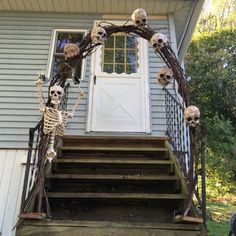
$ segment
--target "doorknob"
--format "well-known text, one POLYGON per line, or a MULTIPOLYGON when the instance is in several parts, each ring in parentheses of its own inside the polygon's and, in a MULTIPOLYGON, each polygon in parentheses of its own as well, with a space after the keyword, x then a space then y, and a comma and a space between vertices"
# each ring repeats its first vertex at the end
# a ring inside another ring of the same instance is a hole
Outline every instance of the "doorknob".
POLYGON ((96 80, 97 78, 95 74, 93 78, 94 81, 94 85, 96 85, 96 80))

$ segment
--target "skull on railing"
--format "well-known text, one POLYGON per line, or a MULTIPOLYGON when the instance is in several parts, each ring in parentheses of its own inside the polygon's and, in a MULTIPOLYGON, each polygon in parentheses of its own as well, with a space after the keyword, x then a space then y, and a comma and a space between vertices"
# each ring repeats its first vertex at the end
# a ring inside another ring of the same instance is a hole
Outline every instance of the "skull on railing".
POLYGON ((147 15, 145 10, 141 8, 139 8, 135 10, 132 14, 131 18, 135 26, 140 27, 144 27, 147 23, 147 15))
POLYGON ((200 113, 199 109, 195 106, 189 106, 185 109, 184 114, 184 116, 185 120, 189 126, 190 127, 195 127, 199 124, 200 120, 200 113))
POLYGON ((171 68, 166 67, 162 67, 164 68, 161 68, 158 74, 157 79, 158 83, 163 86, 167 86, 172 80, 173 76, 173 72, 171 68))
POLYGON ((107 39, 107 34, 104 28, 100 27, 96 27, 92 30, 91 35, 92 44, 93 42, 94 44, 97 43, 104 44, 104 43, 107 39))
POLYGON ((156 51, 160 49, 166 45, 168 41, 168 40, 167 36, 161 33, 158 33, 154 34, 150 40, 150 42, 152 45, 152 46, 155 50, 156 51))

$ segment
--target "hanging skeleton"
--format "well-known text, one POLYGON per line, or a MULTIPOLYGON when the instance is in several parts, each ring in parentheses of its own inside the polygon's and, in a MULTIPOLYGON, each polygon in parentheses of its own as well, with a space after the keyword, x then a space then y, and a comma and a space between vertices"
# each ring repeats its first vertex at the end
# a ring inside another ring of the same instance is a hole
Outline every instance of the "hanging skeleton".
POLYGON ((49 106, 45 106, 42 89, 43 85, 42 75, 41 74, 36 82, 36 84, 38 92, 39 101, 40 105, 39 104, 39 109, 43 114, 43 133, 46 134, 50 135, 48 149, 46 155, 46 159, 48 159, 51 163, 51 161, 54 157, 55 159, 56 153, 54 149, 54 143, 55 137, 56 135, 61 136, 63 136, 65 131, 66 126, 68 121, 68 118, 72 118, 80 101, 83 96, 83 92, 80 89, 80 93, 78 98, 73 108, 71 113, 66 111, 60 111, 58 108, 64 93, 64 89, 58 85, 51 86, 49 92, 50 102, 49 106))

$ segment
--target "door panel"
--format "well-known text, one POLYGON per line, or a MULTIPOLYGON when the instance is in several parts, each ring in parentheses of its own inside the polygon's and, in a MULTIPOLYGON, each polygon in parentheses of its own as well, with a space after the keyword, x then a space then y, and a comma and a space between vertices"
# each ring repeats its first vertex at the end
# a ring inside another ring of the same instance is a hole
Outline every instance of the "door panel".
POLYGON ((92 96, 90 97, 93 102, 90 109, 91 122, 90 127, 91 131, 124 132, 148 132, 149 125, 149 121, 147 113, 149 111, 147 91, 147 77, 144 69, 141 65, 142 61, 145 57, 143 55, 145 42, 133 36, 129 36, 122 34, 117 34, 109 37, 106 43, 95 52, 92 58, 93 76, 97 77, 96 78, 91 85, 92 96))

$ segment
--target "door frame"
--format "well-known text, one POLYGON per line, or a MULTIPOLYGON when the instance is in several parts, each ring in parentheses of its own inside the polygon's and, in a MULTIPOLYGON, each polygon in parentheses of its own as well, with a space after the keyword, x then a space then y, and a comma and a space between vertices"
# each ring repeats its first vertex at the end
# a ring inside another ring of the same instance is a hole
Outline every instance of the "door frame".
MULTIPOLYGON (((144 102, 145 108, 144 106, 145 112, 142 114, 144 114, 145 120, 145 133, 149 134, 150 132, 151 134, 150 122, 151 124, 150 115, 150 110, 151 112, 150 103, 150 93, 149 78, 148 57, 148 42, 143 40, 142 45, 142 52, 143 62, 140 66, 140 70, 142 70, 142 75, 144 76, 143 80, 142 85, 144 88, 144 92, 143 97, 145 101, 144 102)), ((90 63, 90 71, 89 80, 88 87, 89 85, 88 92, 88 101, 87 110, 86 133, 90 132, 94 132, 90 129, 92 129, 92 113, 93 109, 94 87, 94 83, 93 79, 95 74, 95 68, 96 64, 91 63, 95 61, 96 53, 91 54, 90 63)), ((126 21, 114 20, 110 20, 109 22, 116 24, 124 24, 125 22, 126 21)), ((95 19, 94 24, 94 28, 100 21, 95 19)), ((93 131, 96 132, 104 132, 102 131, 93 131)), ((128 132, 127 130, 127 133, 134 133, 132 132, 128 132)), ((103 131, 106 132, 110 132, 108 131, 103 131)), ((123 133, 125 132, 126 133, 124 130, 123 133)))

